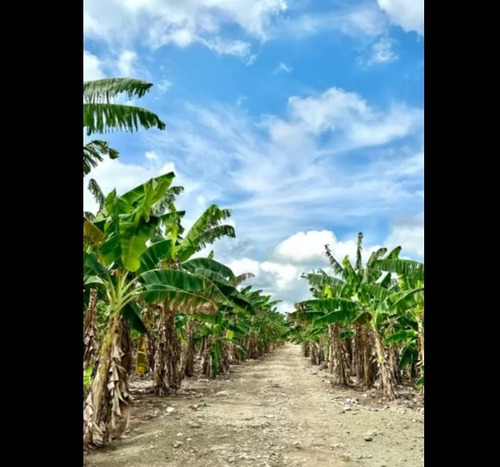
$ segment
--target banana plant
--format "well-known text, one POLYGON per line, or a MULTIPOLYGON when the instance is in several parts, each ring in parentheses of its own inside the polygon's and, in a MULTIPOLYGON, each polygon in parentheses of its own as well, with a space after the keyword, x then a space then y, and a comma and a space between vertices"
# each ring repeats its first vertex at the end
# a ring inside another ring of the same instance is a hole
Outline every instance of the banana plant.
POLYGON ((230 216, 230 212, 215 205, 209 206, 185 235, 181 222, 184 215, 184 211, 176 211, 173 202, 168 203, 169 212, 165 216, 163 238, 150 246, 144 254, 143 263, 138 270, 157 268, 156 274, 149 273, 141 276, 146 285, 146 300, 161 306, 160 323, 156 344, 154 371, 154 390, 157 395, 165 395, 178 390, 187 370, 193 364, 187 354, 192 355, 192 333, 193 323, 188 320, 186 324, 188 330, 185 334, 185 340, 180 339, 175 327, 177 313, 193 315, 196 309, 208 303, 213 309, 217 309, 222 305, 229 304, 235 308, 247 306, 238 295, 235 287, 229 282, 234 279, 234 275, 230 269, 210 258, 189 259, 207 245, 224 236, 235 237, 234 227, 221 223, 230 216), (173 278, 172 273, 164 271, 178 271, 186 278, 202 279, 203 286, 195 291, 182 302, 174 302, 168 284, 167 275, 173 278))
POLYGON ((405 318, 408 323, 405 328, 396 333, 388 339, 392 342, 406 342, 405 355, 404 361, 405 365, 410 361, 410 356, 413 349, 418 348, 418 365, 420 368, 421 380, 423 385, 424 346, 424 264, 420 262, 406 259, 391 258, 387 259, 377 260, 374 265, 377 269, 398 275, 398 286, 394 288, 394 292, 388 300, 388 304, 391 310, 396 313, 401 317, 405 318), (416 323, 416 330, 413 328, 412 323, 416 323))
MULTIPOLYGON (((147 331, 141 319, 140 310, 135 301, 144 288, 138 281, 137 272, 141 265, 141 257, 147 248, 147 243, 162 218, 152 215, 152 209, 164 196, 171 184, 174 177, 172 172, 150 180, 119 197, 114 190, 106 197, 104 205, 91 224, 102 233, 98 246, 94 243, 84 251, 84 278, 87 282, 89 277, 98 278, 106 295, 107 305, 108 324, 102 340, 98 358, 99 362, 90 385, 84 408, 84 446, 90 443, 101 445, 122 433, 126 426, 131 398, 128 392, 128 377, 131 365, 130 325, 142 333, 147 331)), ((84 230, 89 228, 90 220, 84 219, 84 230)))

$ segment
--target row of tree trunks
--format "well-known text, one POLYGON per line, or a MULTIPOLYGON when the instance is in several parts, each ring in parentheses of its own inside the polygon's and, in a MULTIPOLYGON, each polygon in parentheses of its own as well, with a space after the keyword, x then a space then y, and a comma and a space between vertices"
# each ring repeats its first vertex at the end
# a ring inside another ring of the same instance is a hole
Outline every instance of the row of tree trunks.
MULTIPOLYGON (((128 380, 133 364, 133 353, 130 327, 120 314, 112 316, 106 330, 97 356, 95 318, 97 294, 93 293, 84 320, 85 337, 84 344, 84 366, 95 363, 94 376, 84 402, 84 446, 90 444, 101 446, 118 437, 126 430, 132 398, 128 391, 128 380)), ((196 351, 193 339, 195 324, 194 319, 188 319, 184 332, 184 339, 181 340, 175 326, 175 311, 165 306, 155 306, 147 309, 143 315, 150 332, 139 336, 136 342, 136 373, 143 375, 151 370, 153 377, 155 394, 160 396, 169 395, 180 389, 182 381, 185 377, 192 376, 196 351), (160 316, 157 329, 152 329, 158 312, 160 316)), ((199 348, 202 362, 202 373, 209 377, 215 377, 217 373, 228 374, 230 365, 245 359, 232 342, 217 342, 212 335, 202 339, 199 348), (218 365, 214 365, 213 354, 216 349, 218 365), (214 344, 220 347, 213 348, 214 344)), ((266 343, 259 347, 255 335, 251 335, 246 341, 247 358, 257 358, 274 349, 274 345, 266 343)))
POLYGON ((384 397, 391 400, 396 397, 395 388, 402 380, 402 375, 398 368, 400 356, 396 345, 391 345, 387 350, 383 345, 380 333, 375 327, 369 327, 359 324, 355 325, 353 338, 342 340, 341 335, 341 328, 339 323, 329 324, 328 331, 328 346, 324 346, 312 341, 303 342, 302 347, 304 356, 308 356, 313 365, 319 365, 322 361, 321 350, 326 347, 328 352, 328 365, 329 371, 334 377, 334 383, 344 386, 352 384, 350 376, 356 376, 359 382, 363 383, 365 387, 372 387, 377 380, 384 397))

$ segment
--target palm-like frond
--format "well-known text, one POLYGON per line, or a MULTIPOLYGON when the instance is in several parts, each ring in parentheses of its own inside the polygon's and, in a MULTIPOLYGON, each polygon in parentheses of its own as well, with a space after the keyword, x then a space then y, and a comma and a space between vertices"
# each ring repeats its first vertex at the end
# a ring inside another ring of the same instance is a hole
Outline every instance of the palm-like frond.
POLYGON ((201 250, 206 246, 213 243, 216 240, 225 236, 235 238, 235 231, 233 227, 229 225, 221 225, 204 231, 199 234, 191 243, 188 238, 189 233, 184 238, 178 248, 178 258, 183 261, 190 257, 193 254, 201 250))
POLYGON ((230 217, 231 213, 229 209, 222 209, 214 204, 207 208, 203 214, 199 217, 184 237, 178 248, 178 252, 180 260, 187 260, 191 255, 200 250, 220 237, 225 236, 235 237, 234 227, 227 225, 220 225, 222 221, 230 217))
POLYGON ((98 163, 103 161, 104 156, 108 155, 112 159, 116 159, 119 153, 115 149, 111 148, 107 142, 100 140, 94 140, 83 146, 83 176, 87 175, 91 170, 91 169, 96 167, 98 163))
POLYGON ((169 188, 165 194, 155 205, 152 212, 153 215, 158 216, 164 214, 168 211, 172 212, 176 210, 174 204, 176 197, 184 191, 184 187, 180 186, 174 186, 169 188))
POLYGON ((409 330, 405 330, 399 331, 390 336, 385 339, 385 344, 390 344, 400 342, 406 340, 415 340, 418 338, 418 334, 416 330, 411 329, 409 330))
POLYGON ((83 105, 83 121, 84 125, 87 129, 87 135, 89 136, 95 133, 105 133, 120 130, 128 132, 136 131, 141 127, 147 129, 155 127, 161 130, 165 129, 165 123, 161 121, 157 115, 146 109, 138 107, 118 104, 98 103, 89 103, 83 105))
POLYGON ((390 252, 388 254, 386 257, 386 259, 398 259, 398 257, 403 247, 399 246, 395 248, 390 252))
POLYGON ((404 310, 411 308, 417 305, 417 303, 415 300, 415 296, 420 293, 424 293, 424 287, 419 287, 414 289, 396 294, 393 297, 394 300, 390 308, 401 308, 404 310))
POLYGON ((89 248, 93 250, 97 249, 106 239, 106 235, 99 229, 88 219, 84 217, 83 224, 83 238, 84 248, 89 248))
POLYGON ((216 261, 210 258, 194 258, 183 263, 183 268, 192 272, 205 269, 206 270, 212 271, 220 275, 224 279, 222 280, 232 281, 235 279, 235 275, 231 269, 223 264, 216 261))
POLYGON ((424 264, 420 262, 412 260, 400 259, 384 259, 375 261, 373 266, 379 269, 379 270, 397 273, 397 274, 406 276, 411 279, 420 281, 424 280, 424 264))
POLYGON ((337 288, 345 286, 345 281, 331 276, 315 273, 309 273, 307 274, 303 274, 302 277, 307 279, 310 285, 323 287, 328 286, 337 288))
POLYGON ((373 301, 373 299, 380 300, 384 300, 391 296, 392 294, 391 290, 375 284, 361 284, 360 287, 361 292, 364 293, 368 300, 369 301, 373 301))
POLYGON ((392 285, 391 274, 392 273, 387 273, 379 283, 380 287, 387 288, 388 288, 392 285))
POLYGON ((358 283, 362 280, 361 279, 356 273, 349 259, 349 255, 346 255, 343 260, 342 263, 344 267, 344 275, 345 273, 347 279, 352 282, 354 283, 358 283))
POLYGON ((104 207, 105 203, 105 196, 97 182, 93 179, 90 179, 88 184, 88 188, 91 193, 98 204, 99 207, 99 211, 104 207))
POLYGON ((149 91, 153 84, 142 80, 130 78, 106 78, 104 79, 95 80, 84 82, 83 89, 84 102, 87 103, 106 102, 110 102, 119 94, 126 93, 129 99, 133 97, 142 97, 149 91))
POLYGON ((254 277, 256 276, 252 273, 251 272, 247 273, 243 273, 235 277, 233 281, 233 284, 236 286, 240 285, 241 283, 250 278, 254 277))
POLYGON ((345 278, 345 273, 344 269, 337 260, 336 260, 331 251, 329 245, 325 245, 325 253, 330 263, 330 265, 332 269, 335 274, 345 278))
POLYGON ((141 266, 138 272, 143 272, 157 268, 161 260, 170 259, 170 255, 172 247, 172 242, 169 240, 161 240, 163 241, 156 242, 151 245, 141 254, 140 258, 141 266))
POLYGON ((154 269, 142 273, 141 276, 145 284, 145 290, 142 294, 147 303, 162 303, 168 301, 188 307, 199 306, 206 302, 207 300, 203 293, 206 287, 205 281, 201 278, 184 271, 169 269, 154 269))
POLYGON ((369 259, 367 263, 367 265, 371 266, 374 262, 380 258, 387 252, 387 248, 383 247, 375 251, 371 254, 369 259))

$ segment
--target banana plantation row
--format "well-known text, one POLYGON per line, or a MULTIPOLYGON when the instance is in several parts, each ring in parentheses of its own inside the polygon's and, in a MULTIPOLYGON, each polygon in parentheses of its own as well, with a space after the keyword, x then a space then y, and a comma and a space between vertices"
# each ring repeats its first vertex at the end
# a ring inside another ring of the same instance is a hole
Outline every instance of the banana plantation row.
POLYGON ((288 317, 295 322, 290 334, 295 342, 302 343, 304 356, 310 357, 312 364, 319 365, 326 361, 336 383, 345 386, 355 384, 369 388, 377 387, 387 399, 394 399, 396 395, 396 386, 404 382, 414 383, 423 389, 424 379, 424 265, 420 262, 399 258, 400 246, 389 252, 386 248, 380 248, 372 253, 364 266, 362 260, 362 233, 358 237, 355 267, 347 256, 340 262, 336 259, 327 244, 324 249, 334 275, 328 275, 323 269, 302 275, 308 281, 313 298, 295 305, 295 311, 288 317))
MULTIPOLYGON (((407 381, 423 385, 424 355, 423 264, 399 258, 400 247, 390 252, 383 248, 373 253, 364 266, 361 259, 362 238, 359 234, 355 267, 347 257, 339 263, 326 245, 326 252, 333 276, 322 270, 302 275, 310 284, 312 299, 297 304, 294 312, 285 317, 277 311, 271 297, 241 283, 253 274, 236 276, 231 269, 215 260, 212 253, 204 257, 193 257, 220 237, 235 237, 234 227, 224 223, 231 213, 214 205, 209 207, 186 233, 182 225, 185 212, 176 209, 175 200, 184 188, 172 185, 174 174, 168 173, 149 181, 120 196, 114 190, 105 197, 95 180, 90 180, 89 188, 99 205, 97 214, 86 212, 83 219, 84 307, 83 365, 84 375, 84 445, 102 445, 121 435, 125 429, 131 402, 128 384, 130 374, 151 375, 157 396, 173 394, 180 388, 182 380, 193 375, 195 361, 200 358, 203 375, 210 377, 229 372, 229 365, 262 356, 288 339, 303 345, 304 354, 316 365, 326 363, 338 384, 381 388, 386 397, 395 398, 398 384, 407 381)), ((151 83, 125 78, 113 78, 84 83, 84 127, 89 135, 115 130, 132 131, 140 127, 164 129, 165 125, 156 115, 144 109, 112 102, 116 95, 125 92, 131 97, 141 97, 152 87, 151 83)), ((83 175, 87 175, 106 155, 113 159, 119 154, 104 141, 92 140, 83 149, 83 175)))
POLYGON ((84 242, 84 379, 85 391, 84 414, 84 444, 102 445, 121 434, 125 430, 131 399, 128 387, 130 373, 153 375, 155 393, 160 396, 175 393, 186 376, 192 376, 195 356, 200 354, 202 361, 202 372, 208 377, 228 372, 230 364, 236 364, 247 358, 258 358, 282 342, 286 332, 285 317, 276 311, 274 302, 260 291, 238 287, 250 274, 235 276, 229 268, 213 259, 213 252, 206 257, 191 258, 194 254, 223 236, 235 237, 234 228, 222 222, 230 216, 230 211, 211 205, 185 234, 181 222, 185 212, 176 210, 174 200, 183 188, 170 186, 175 174, 169 173, 151 180, 120 196, 114 191, 104 197, 95 181, 91 180, 90 187, 100 206, 97 216, 86 212, 83 220, 84 242))

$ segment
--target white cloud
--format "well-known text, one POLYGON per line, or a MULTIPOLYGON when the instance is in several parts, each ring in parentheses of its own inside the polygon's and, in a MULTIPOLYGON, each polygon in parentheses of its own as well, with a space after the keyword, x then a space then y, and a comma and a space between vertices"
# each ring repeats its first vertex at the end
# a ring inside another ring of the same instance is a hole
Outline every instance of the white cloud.
POLYGON ((424 0, 377 0, 379 7, 386 12, 393 24, 401 26, 406 32, 415 31, 421 35, 423 35, 424 29, 424 0))
POLYGON ((235 105, 238 107, 242 106, 243 102, 249 99, 245 96, 243 95, 239 95, 237 99, 235 105))
POLYGON ((145 157, 150 160, 158 160, 158 155, 153 151, 148 151, 145 153, 145 157))
POLYGON ((98 57, 89 52, 84 49, 84 81, 95 80, 105 78, 106 76, 102 69, 102 64, 98 57))
POLYGON ((423 113, 422 109, 408 107, 401 103, 393 105, 389 110, 384 112, 376 109, 356 93, 346 91, 340 88, 333 87, 328 89, 321 94, 302 98, 297 96, 290 97, 288 101, 288 120, 273 118, 267 120, 272 140, 288 150, 292 145, 302 150, 311 144, 311 137, 328 132, 337 132, 343 140, 343 144, 350 148, 385 144, 396 139, 406 136, 423 125, 423 113))
POLYGON ((299 14, 297 17, 287 18, 276 26, 274 36, 278 38, 284 37, 301 38, 314 35, 326 31, 337 31, 342 34, 356 38, 375 37, 381 35, 385 30, 387 26, 387 20, 385 16, 378 7, 370 3, 363 2, 345 7, 338 7, 331 11, 312 14, 299 14))
POLYGON ((261 263, 260 267, 263 272, 269 274, 272 278, 272 282, 276 288, 276 292, 284 291, 288 289, 292 286, 294 282, 300 279, 300 273, 297 267, 290 264, 277 263, 268 261, 264 261, 266 262, 261 263))
POLYGON ((328 264, 324 254, 325 250, 324 246, 327 244, 335 244, 337 241, 332 231, 323 230, 319 231, 299 232, 289 237, 278 244, 274 251, 274 256, 279 259, 300 264, 323 263, 328 264))
POLYGON ((264 294, 272 295, 276 299, 284 300, 284 303, 278 306, 278 310, 282 312, 288 311, 292 311, 294 302, 306 299, 308 295, 308 287, 306 281, 300 277, 303 271, 297 266, 287 263, 282 263, 271 261, 266 261, 260 262, 244 256, 243 258, 230 261, 226 263, 233 271, 237 275, 250 272, 254 274, 255 277, 247 279, 243 284, 252 286, 254 290, 262 290, 264 294))
POLYGON ((87 37, 97 38, 129 44, 136 40, 143 40, 155 48, 170 44, 183 47, 200 42, 205 44, 218 53, 227 53, 240 56, 247 52, 247 46, 241 41, 230 41, 220 38, 223 27, 229 24, 238 26, 249 37, 264 40, 268 37, 268 28, 273 18, 286 10, 287 5, 285 0, 240 0, 236 2, 232 0, 185 0, 181 1, 163 0, 130 0, 123 2, 116 0, 85 0, 84 32, 87 37))
MULTIPOLYGON (((314 266, 315 268, 328 266, 329 262, 325 255, 325 245, 328 245, 335 258, 340 261, 348 255, 351 261, 355 261, 357 246, 356 239, 343 241, 339 241, 336 237, 333 231, 325 230, 320 231, 314 231, 298 232, 279 243, 274 250, 273 255, 277 260, 299 265, 305 265, 314 266)), ((368 249, 364 248, 362 252, 362 258, 365 262, 371 253, 381 246, 370 246, 368 249)))
POLYGON ((395 61, 399 58, 396 52, 393 49, 394 41, 386 37, 382 38, 373 45, 371 50, 371 54, 368 60, 368 65, 371 65, 379 63, 387 63, 395 61))
MULTIPOLYGON (((266 294, 271 294, 278 299, 283 300, 282 304, 277 307, 280 312, 292 311, 294 303, 307 299, 310 295, 307 281, 301 277, 302 274, 315 270, 322 269, 329 274, 333 274, 325 254, 325 244, 329 244, 331 250, 335 258, 340 262, 347 254, 353 266, 356 259, 356 238, 343 241, 339 241, 333 231, 317 231, 297 232, 275 246, 269 260, 258 261, 247 256, 234 259, 237 249, 229 255, 232 259, 226 262, 236 275, 248 272, 253 273, 255 277, 248 279, 245 284, 252 285, 254 289, 261 289, 266 294)), ((367 261, 372 252, 380 248, 379 245, 365 245, 362 251, 363 263, 367 261)), ((223 259, 227 258, 225 254, 216 247, 217 254, 223 259)))
MULTIPOLYGON (((340 259, 348 254, 354 262, 356 235, 340 241, 333 232, 339 225, 346 231, 364 230, 366 244, 363 259, 373 250, 374 227, 369 227, 372 219, 410 217, 422 211, 423 168, 422 131, 418 123, 422 110, 396 102, 387 109, 378 108, 358 94, 332 87, 323 93, 290 99, 285 116, 254 119, 241 107, 216 105, 206 107, 192 104, 169 118, 169 132, 139 132, 139 143, 151 154, 146 162, 143 155, 137 163, 106 160, 90 173, 108 193, 114 186, 122 192, 166 171, 173 170, 178 176, 174 183, 187 189, 179 196, 177 206, 187 211, 186 228, 213 202, 232 211, 238 239, 224 239, 207 248, 215 250, 215 258, 229 265, 236 273, 252 272, 257 276, 247 282, 291 304, 308 297, 307 283, 299 275, 313 268, 328 267, 324 254, 324 245, 329 243, 335 256, 340 259), (287 137, 300 147, 295 152, 286 150, 285 142, 287 137)), ((395 242, 406 232, 410 250, 413 240, 402 226, 394 224, 390 241, 395 242)), ((92 201, 86 192, 85 203, 88 211, 92 201)))
POLYGON ((230 40, 224 40, 219 37, 210 40, 200 39, 200 42, 207 46, 211 50, 215 52, 219 55, 231 55, 235 56, 244 57, 250 53, 251 49, 251 44, 247 42, 236 40, 228 41, 230 40))
POLYGON ((240 275, 246 273, 251 273, 258 277, 260 270, 260 264, 258 261, 245 257, 240 259, 235 259, 227 263, 227 266, 233 271, 235 275, 240 275))
POLYGON ((173 83, 170 81, 166 79, 164 79, 162 80, 156 84, 157 89, 160 91, 160 94, 164 94, 165 93, 172 87, 173 83))
POLYGON ((258 55, 256 54, 252 54, 248 59, 246 63, 247 66, 250 66, 254 64, 258 57, 258 55))
POLYGON ((203 194, 210 200, 229 200, 225 206, 231 208, 238 225, 237 236, 264 242, 263 248, 274 248, 278 242, 289 236, 292 221, 295 231, 323 230, 337 223, 358 230, 358 224, 374 216, 398 215, 402 205, 407 212, 416 213, 422 210, 423 159, 419 150, 422 136, 421 119, 423 110, 396 102, 387 109, 378 109, 357 94, 333 88, 327 92, 303 98, 291 97, 286 118, 269 117, 256 120, 250 118, 243 108, 223 106, 204 107, 197 105, 187 106, 186 111, 169 120, 169 132, 140 134, 145 145, 170 156, 182 173, 188 173, 203 186, 203 194), (362 156, 363 164, 356 163, 352 168, 347 161, 362 156))
POLYGON ((284 72, 288 74, 292 72, 293 71, 293 67, 291 66, 289 66, 282 62, 280 62, 273 72, 273 74, 278 74, 276 73, 284 72))
POLYGON ((135 73, 135 67, 134 65, 137 59, 137 54, 130 50, 126 50, 121 52, 118 58, 116 65, 117 68, 122 77, 132 77, 135 73))
POLYGON ((394 223, 390 233, 386 241, 387 245, 393 248, 397 246, 402 246, 402 254, 406 254, 412 256, 417 256, 416 260, 424 257, 424 227, 422 214, 418 216, 410 219, 402 220, 394 223))

